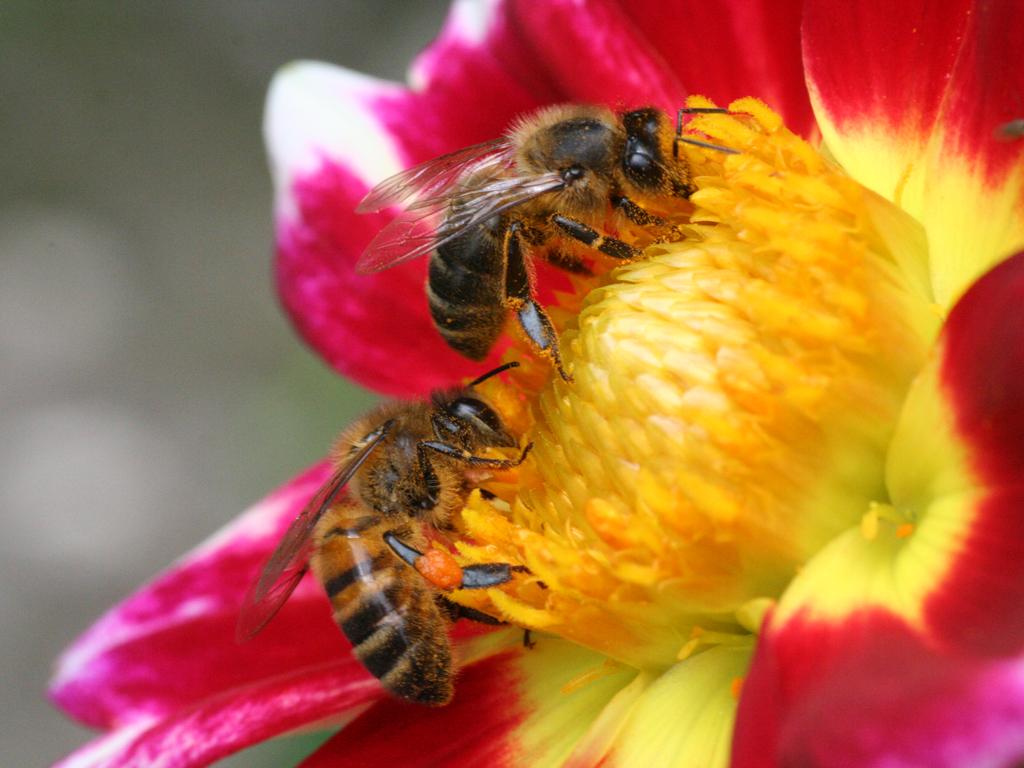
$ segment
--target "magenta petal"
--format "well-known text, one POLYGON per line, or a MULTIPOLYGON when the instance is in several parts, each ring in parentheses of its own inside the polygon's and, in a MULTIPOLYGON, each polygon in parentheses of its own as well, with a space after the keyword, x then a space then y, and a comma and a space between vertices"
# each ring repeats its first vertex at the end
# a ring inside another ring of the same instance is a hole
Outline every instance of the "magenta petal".
POLYGON ((462 1, 454 3, 439 36, 411 67, 409 88, 382 94, 372 102, 377 115, 395 142, 404 165, 412 165, 477 142, 498 137, 508 128, 513 118, 565 97, 551 80, 542 63, 526 44, 523 33, 509 17, 507 3, 502 0, 483 3, 462 1))
POLYGON ((720 0, 704 0, 700 2, 666 2, 662 0, 632 0, 623 3, 632 20, 682 83, 692 92, 707 96, 722 105, 744 96, 757 96, 782 114, 789 128, 808 138, 816 137, 817 131, 803 74, 800 37, 801 0, 786 0, 779 2, 720 0))
POLYGON ((954 306, 943 329, 943 362, 941 376, 953 405, 957 430, 967 444, 972 467, 986 486, 1013 486, 1024 482, 1024 320, 1020 313, 1024 300, 1024 251, 1011 256, 977 280, 954 306))
POLYGON ((60 657, 49 693, 55 703, 82 723, 107 729, 142 720, 149 722, 220 692, 311 666, 336 661, 348 647, 332 621, 326 597, 310 577, 303 581, 274 621, 254 641, 238 646, 234 634, 240 603, 283 531, 329 474, 328 465, 320 465, 286 484, 106 614, 60 657))
POLYGON ((115 768, 131 766, 163 766, 167 768, 206 766, 241 749, 300 728, 337 720, 352 709, 384 695, 383 690, 350 656, 340 660, 227 691, 159 720, 143 720, 99 738, 60 763, 59 768, 115 768))
POLYGON ((963 444, 965 457, 985 495, 978 500, 971 524, 949 574, 927 603, 926 616, 945 641, 966 652, 990 655, 1018 653, 1024 648, 1024 426, 1024 323, 1019 314, 1024 302, 1024 253, 1017 253, 978 279, 954 306, 944 326, 940 344, 942 385, 952 407, 956 430, 963 444))
MULTIPOLYGON (((1020 121, 1024 116, 1024 70, 1019 64, 1019 55, 1024 46, 1024 24, 1021 19, 1021 7, 1016 0, 992 0, 974 5, 943 104, 941 122, 949 134, 949 141, 943 152, 977 156, 982 165, 987 181, 997 187, 1007 182, 1024 162, 1024 149, 1021 144, 1020 121)), ((1017 214, 1021 215, 1024 204, 1024 190, 1017 197, 1017 214)))
POLYGON ((938 653, 926 645, 912 629, 891 615, 873 612, 853 616, 836 625, 796 619, 763 634, 752 668, 744 684, 734 737, 733 758, 734 767, 794 766, 882 768, 886 766, 929 766, 933 768, 1012 765, 1024 758, 1024 661, 991 663, 938 653))
POLYGON ((813 0, 806 5, 803 28, 805 65, 827 115, 838 127, 856 133, 867 123, 916 143, 926 143, 936 126, 948 132, 942 154, 978 158, 997 186, 1021 161, 1021 145, 1010 136, 999 137, 1000 127, 1021 117, 1024 74, 1016 63, 1024 38, 1018 3, 1013 0, 992 0, 982 3, 966 0, 944 3, 941 10, 926 0, 909 0, 895 4, 880 0, 850 3, 839 0, 813 0))
POLYGON ((972 519, 948 571, 927 598, 923 607, 928 627, 945 649, 974 656, 999 657, 1013 656, 1024 651, 1024 515, 1024 483, 1013 487, 1000 487, 987 492, 976 500, 971 511, 972 519))
POLYGON ((533 110, 555 96, 541 85, 524 85, 516 77, 535 81, 539 74, 504 19, 501 4, 475 5, 457 2, 437 42, 414 64, 411 89, 363 77, 326 65, 298 64, 281 71, 267 100, 266 133, 277 186, 277 279, 281 299, 305 340, 343 374, 383 393, 413 397, 483 370, 496 359, 474 364, 449 349, 431 324, 425 294, 426 258, 374 275, 356 275, 354 264, 374 234, 391 219, 389 214, 358 216, 352 210, 370 187, 392 172, 457 148, 501 135, 516 114, 533 110))
POLYGON ((945 5, 940 14, 919 0, 894 4, 879 0, 850 3, 839 0, 809 0, 803 18, 803 39, 805 67, 817 90, 825 111, 840 128, 859 129, 862 120, 868 119, 899 135, 906 127, 914 137, 927 137, 938 115, 946 86, 960 48, 965 24, 971 13, 972 0, 959 0, 945 5))
POLYGON ((292 190, 299 210, 296 218, 278 220, 277 260, 275 270, 280 298, 303 338, 343 375, 379 392, 399 396, 420 396, 436 388, 450 385, 494 362, 473 363, 450 349, 433 327, 424 290, 426 261, 421 259, 375 275, 355 275, 354 264, 364 247, 387 219, 385 215, 357 216, 351 209, 369 188, 344 167, 325 160, 318 172, 296 179, 292 190))
MULTIPOLYGON (((513 0, 507 4, 510 16, 554 84, 555 90, 567 101, 606 104, 617 109, 653 104, 673 112, 682 102, 685 92, 679 80, 666 61, 652 46, 630 18, 629 4, 620 5, 613 0, 595 0, 585 3, 562 0, 535 2, 513 0)), ((686 41, 682 38, 676 45, 684 45, 686 41)), ((673 13, 666 9, 666 17, 673 13)))
POLYGON ((494 766, 511 764, 515 751, 514 730, 524 718, 524 708, 519 696, 517 672, 509 662, 511 654, 503 654, 482 661, 462 671, 459 676, 453 701, 443 708, 429 708, 390 698, 381 701, 332 738, 302 764, 302 768, 327 768, 340 765, 363 766, 403 766, 409 768, 420 766, 494 766))

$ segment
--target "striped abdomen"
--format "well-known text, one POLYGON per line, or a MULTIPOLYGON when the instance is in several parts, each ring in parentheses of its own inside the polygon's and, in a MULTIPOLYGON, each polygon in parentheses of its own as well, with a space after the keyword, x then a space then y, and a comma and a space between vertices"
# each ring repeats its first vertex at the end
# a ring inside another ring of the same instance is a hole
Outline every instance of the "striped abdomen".
POLYGON ((356 657, 393 694, 415 702, 433 705, 446 704, 451 698, 453 690, 451 652, 447 631, 448 623, 437 607, 436 594, 418 574, 394 556, 383 540, 384 527, 377 525, 366 528, 353 537, 345 535, 341 518, 349 517, 342 512, 331 510, 317 525, 317 548, 312 558, 313 569, 331 601, 335 620, 351 643, 356 657))
POLYGON ((504 292, 505 268, 500 239, 488 226, 480 226, 469 230, 436 249, 430 257, 427 289, 430 311, 436 326, 447 343, 458 352, 474 360, 480 360, 486 357, 502 330, 507 311, 504 292))

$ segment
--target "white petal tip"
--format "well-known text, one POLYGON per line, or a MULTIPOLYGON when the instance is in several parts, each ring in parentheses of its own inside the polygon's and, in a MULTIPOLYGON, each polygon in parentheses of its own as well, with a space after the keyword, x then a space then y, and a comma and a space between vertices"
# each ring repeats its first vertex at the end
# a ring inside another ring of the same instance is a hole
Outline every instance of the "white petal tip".
POLYGON ((315 171, 326 158, 338 162, 366 181, 369 186, 401 170, 402 164, 396 147, 375 109, 383 97, 403 94, 402 86, 321 62, 299 61, 283 66, 273 78, 268 92, 264 121, 264 131, 277 198, 277 211, 287 213, 294 207, 290 192, 292 182, 298 175, 315 171))

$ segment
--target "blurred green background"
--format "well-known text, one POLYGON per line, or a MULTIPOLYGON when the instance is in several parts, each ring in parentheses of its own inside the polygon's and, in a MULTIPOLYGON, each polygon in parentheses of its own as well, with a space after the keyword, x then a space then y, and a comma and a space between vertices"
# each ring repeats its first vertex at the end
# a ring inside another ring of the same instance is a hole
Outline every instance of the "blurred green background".
MULTIPOLYGON (((402 79, 409 59, 431 39, 446 13, 445 2, 261 1, 54 3, 6 0, 0 7, 0 474, 0 584, 0 765, 48 765, 92 737, 50 707, 43 696, 53 658, 102 611, 287 478, 322 455, 338 429, 375 399, 331 373, 296 339, 276 303, 270 280, 271 194, 261 137, 262 102, 268 81, 277 67, 294 58, 322 59, 392 79, 402 79)), ((234 766, 288 766, 313 744, 307 739, 267 746, 227 762, 234 766)))

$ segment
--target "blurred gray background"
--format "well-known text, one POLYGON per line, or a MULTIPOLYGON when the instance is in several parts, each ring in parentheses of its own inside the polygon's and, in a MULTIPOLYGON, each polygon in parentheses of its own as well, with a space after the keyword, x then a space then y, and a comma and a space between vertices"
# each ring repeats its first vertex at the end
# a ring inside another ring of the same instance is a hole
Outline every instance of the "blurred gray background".
MULTIPOLYGON (((373 402, 373 397, 333 375, 295 337, 279 309, 270 283, 271 195, 260 131, 263 94, 273 71, 292 58, 320 59, 400 80, 411 57, 430 40, 444 17, 446 2, 325 0, 59 3, 3 0, 0 10, 0 565, 0 765, 47 766, 92 736, 50 708, 43 696, 53 658, 101 612, 289 476, 322 455, 338 428, 373 402)), ((227 762, 234 766, 289 765, 315 744, 309 738, 261 748, 227 762)))

